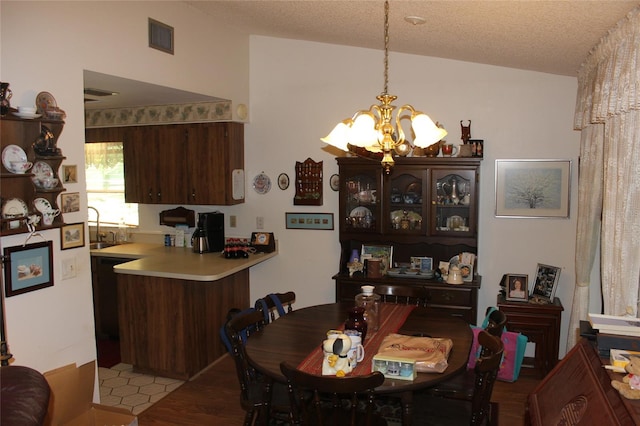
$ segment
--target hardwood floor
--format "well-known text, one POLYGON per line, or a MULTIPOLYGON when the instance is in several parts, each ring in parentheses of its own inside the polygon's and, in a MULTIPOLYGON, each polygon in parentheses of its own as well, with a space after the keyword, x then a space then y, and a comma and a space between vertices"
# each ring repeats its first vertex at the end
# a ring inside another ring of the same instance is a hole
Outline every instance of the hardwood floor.
MULTIPOLYGON (((233 362, 229 356, 225 355, 209 368, 143 412, 138 417, 139 426, 225 426, 242 425, 244 414, 239 402, 239 387, 233 362)), ((497 382, 494 388, 492 400, 499 403, 499 420, 501 426, 513 426, 524 425, 524 416, 527 397, 540 380, 522 376, 514 383, 497 382)))

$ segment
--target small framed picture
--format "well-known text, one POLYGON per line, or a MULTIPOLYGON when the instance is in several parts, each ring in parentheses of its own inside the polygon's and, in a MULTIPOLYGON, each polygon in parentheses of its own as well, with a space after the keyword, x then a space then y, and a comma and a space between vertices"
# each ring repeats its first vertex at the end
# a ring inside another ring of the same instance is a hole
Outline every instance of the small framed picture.
POLYGON ((382 275, 386 275, 387 272, 393 263, 392 264, 393 252, 393 246, 387 245, 363 245, 361 253, 361 261, 363 262, 367 259, 381 259, 381 271, 382 275))
POLYGON ((281 173, 278 177, 278 186, 281 190, 285 190, 289 187, 290 183, 290 179, 288 175, 285 173, 281 173))
POLYGON ((528 301, 528 275, 511 274, 507 274, 506 277, 507 288, 506 289, 506 299, 509 301, 528 301))
POLYGON ((80 196, 79 192, 75 192, 71 193, 61 193, 61 203, 62 213, 66 213, 77 212, 80 210, 80 196))
POLYGON ((77 183, 77 165, 63 165, 62 168, 62 172, 63 182, 66 183, 77 183))
POLYGON ((421 271, 433 271, 433 259, 430 257, 418 257, 412 256, 411 258, 410 256, 411 266, 412 269, 417 269, 421 271))
POLYGON ((536 273, 535 282, 532 292, 532 296, 541 299, 545 300, 550 303, 553 302, 561 270, 562 268, 543 264, 538 264, 536 273))
POLYGON ((467 264, 461 263, 460 262, 459 267, 463 280, 463 282, 472 282, 474 273, 473 270, 473 264, 467 264))
POLYGON ((329 181, 330 185, 330 188, 334 191, 338 191, 339 189, 339 175, 337 174, 332 174, 329 181))
POLYGON ((47 241, 21 246, 8 247, 4 248, 4 256, 7 260, 4 268, 5 278, 5 291, 6 297, 9 297, 33 291, 47 287, 53 286, 53 253, 51 241, 47 241))
POLYGON ((84 222, 79 222, 81 223, 67 224, 63 225, 60 229, 61 237, 61 250, 63 250, 81 247, 85 246, 85 231, 84 222))

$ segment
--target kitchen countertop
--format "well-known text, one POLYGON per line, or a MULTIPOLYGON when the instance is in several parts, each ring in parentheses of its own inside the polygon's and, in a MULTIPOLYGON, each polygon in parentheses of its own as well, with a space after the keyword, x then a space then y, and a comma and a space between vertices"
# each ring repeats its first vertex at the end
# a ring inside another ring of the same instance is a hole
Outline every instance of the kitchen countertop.
POLYGON ((183 247, 167 247, 157 244, 128 243, 100 249, 94 249, 90 251, 92 256, 132 259, 131 261, 115 265, 113 269, 116 273, 200 281, 215 281, 243 270, 276 256, 278 252, 251 254, 245 259, 227 259, 220 253, 210 253, 198 254, 193 252, 191 248, 183 247))

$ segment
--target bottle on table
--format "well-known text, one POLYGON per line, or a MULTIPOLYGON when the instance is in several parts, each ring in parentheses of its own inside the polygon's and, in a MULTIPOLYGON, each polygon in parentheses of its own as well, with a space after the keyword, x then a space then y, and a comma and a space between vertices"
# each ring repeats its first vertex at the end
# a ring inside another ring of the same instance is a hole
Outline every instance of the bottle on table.
POLYGON ((354 331, 359 332, 363 343, 364 342, 368 329, 368 325, 365 319, 365 310, 363 307, 355 306, 348 311, 348 317, 346 321, 344 326, 345 334, 350 331, 354 331))
POLYGON ((364 308, 364 317, 370 331, 374 332, 379 329, 380 297, 379 295, 373 292, 375 286, 365 285, 361 287, 362 293, 356 295, 355 300, 356 306, 364 308))

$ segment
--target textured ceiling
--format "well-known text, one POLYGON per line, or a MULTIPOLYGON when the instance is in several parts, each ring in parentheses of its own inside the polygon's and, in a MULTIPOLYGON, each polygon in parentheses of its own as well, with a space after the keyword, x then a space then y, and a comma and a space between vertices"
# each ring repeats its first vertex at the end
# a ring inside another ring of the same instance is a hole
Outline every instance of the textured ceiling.
MULTIPOLYGON (((574 76, 591 48, 632 9, 640 4, 638 1, 600 1, 578 0, 571 1, 513 0, 509 1, 453 0, 419 1, 391 0, 390 5, 390 51, 446 58, 565 75, 574 76), (405 21, 405 16, 422 16, 427 22, 422 25, 413 25, 405 21)), ((185 1, 191 6, 225 22, 231 22, 235 28, 254 34, 379 49, 383 48, 384 1, 304 1, 252 1, 236 0, 232 1, 185 1)))
MULTIPOLYGON (((427 1, 391 0, 389 26, 391 51, 459 60, 571 76, 576 76, 581 64, 598 41, 634 8, 640 6, 640 1, 598 1, 582 0, 564 1, 518 0, 503 1, 493 0, 443 0, 427 1), (422 25, 414 25, 405 21, 405 16, 420 16, 427 21, 422 25)), ((252 34, 378 49, 384 48, 384 1, 344 0, 315 1, 311 0, 285 1, 261 0, 254 1, 238 0, 229 1, 204 0, 184 2, 190 6, 211 16, 213 22, 229 22, 236 29, 252 34)), ((87 109, 112 107, 207 101, 209 97, 111 77, 95 73, 85 73, 85 86, 119 91, 121 95, 86 105, 87 109)))

